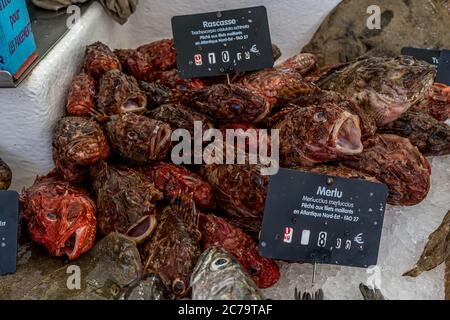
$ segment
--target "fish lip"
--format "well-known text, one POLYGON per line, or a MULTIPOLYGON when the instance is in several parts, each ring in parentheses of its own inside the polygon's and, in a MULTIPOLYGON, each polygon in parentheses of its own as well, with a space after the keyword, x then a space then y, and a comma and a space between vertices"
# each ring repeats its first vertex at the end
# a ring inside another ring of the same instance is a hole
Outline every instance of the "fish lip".
POLYGON ((359 117, 348 112, 344 112, 344 113, 334 125, 333 127, 332 134, 333 147, 338 151, 343 154, 348 155, 353 155, 361 153, 363 150, 363 145, 361 139, 361 134, 360 121, 359 117), (345 124, 348 124, 349 120, 353 126, 350 130, 357 130, 356 132, 359 138, 354 137, 351 131, 350 139, 354 138, 358 140, 350 141, 351 147, 345 147, 340 144, 339 141, 340 140, 339 135, 342 134, 342 131, 348 129, 348 127, 344 127, 345 124))
POLYGON ((61 255, 66 255, 70 261, 75 259, 81 254, 84 247, 80 241, 84 240, 89 230, 88 231, 88 226, 84 225, 80 227, 79 227, 73 232, 69 232, 67 236, 62 239, 64 241, 60 241, 60 247, 59 251, 61 255), (72 237, 75 235, 75 239, 73 245, 69 248, 65 245, 66 241, 72 237))
POLYGON ((151 236, 157 225, 157 220, 155 216, 156 215, 151 214, 151 215, 146 216, 141 219, 136 223, 131 226, 125 233, 127 236, 138 244, 143 242, 149 238, 151 236), (133 229, 137 227, 145 221, 147 219, 149 219, 149 226, 145 232, 141 235, 136 237, 134 237, 128 234, 133 230, 133 229))
POLYGON ((125 100, 123 102, 120 106, 120 113, 124 113, 129 112, 137 113, 144 112, 146 109, 145 103, 143 103, 142 99, 136 96, 137 97, 129 97, 125 100))

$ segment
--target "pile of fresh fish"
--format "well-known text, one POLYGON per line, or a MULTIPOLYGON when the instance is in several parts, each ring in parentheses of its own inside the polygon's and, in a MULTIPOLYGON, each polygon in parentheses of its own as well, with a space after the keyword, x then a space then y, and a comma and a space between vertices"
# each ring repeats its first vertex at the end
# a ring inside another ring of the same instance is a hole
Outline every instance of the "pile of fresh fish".
MULTIPOLYGON (((260 173, 265 164, 249 164, 251 144, 266 145, 270 151, 271 136, 258 136, 245 144, 245 164, 224 164, 208 163, 181 166, 171 163, 172 133, 177 129, 194 134, 194 121, 202 121, 202 131, 213 128, 221 129, 280 129, 280 165, 289 168, 384 183, 389 187, 389 204, 407 206, 420 203, 429 192, 431 168, 425 156, 450 154, 450 129, 442 120, 447 119, 450 101, 443 99, 448 88, 433 83, 435 71, 432 66, 410 57, 386 58, 365 58, 342 66, 317 69, 315 55, 302 53, 271 69, 235 75, 230 83, 223 77, 185 80, 179 77, 176 68, 176 55, 172 40, 161 40, 135 49, 112 50, 100 42, 88 46, 82 70, 73 80, 67 100, 67 115, 56 126, 53 143, 53 156, 56 169, 47 176, 37 178, 35 184, 22 193, 21 202, 31 239, 46 248, 53 256, 66 256, 88 275, 78 293, 60 292, 49 284, 61 280, 62 274, 50 274, 43 297, 57 298, 156 299, 188 298, 199 299, 263 299, 260 289, 273 286, 281 276, 278 264, 259 255, 257 241, 263 215, 269 177, 260 173)), ((3 180, 4 165, 0 162, 0 176, 3 180)), ((319 293, 314 298, 323 300, 323 294, 319 293)), ((280 52, 274 47, 275 59, 280 52)))

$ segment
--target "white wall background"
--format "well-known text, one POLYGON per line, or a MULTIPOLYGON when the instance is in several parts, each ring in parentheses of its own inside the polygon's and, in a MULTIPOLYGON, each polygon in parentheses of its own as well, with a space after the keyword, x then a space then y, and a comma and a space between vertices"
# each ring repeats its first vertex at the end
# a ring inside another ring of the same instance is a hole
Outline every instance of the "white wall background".
POLYGON ((306 44, 327 14, 341 0, 227 0, 186 1, 180 0, 140 0, 140 4, 135 14, 126 25, 120 26, 114 23, 103 11, 100 5, 95 2, 82 19, 81 23, 74 28, 34 70, 29 78, 17 89, 0 89, 0 155, 13 169, 13 188, 18 190, 32 183, 37 174, 44 174, 52 168, 51 153, 51 140, 53 127, 56 120, 63 115, 66 95, 72 77, 79 69, 84 53, 84 46, 92 42, 99 40, 117 48, 128 48, 165 37, 171 37, 171 17, 177 15, 230 9, 260 5, 266 5, 268 11, 273 42, 280 46, 283 52, 283 58, 296 53, 306 44))

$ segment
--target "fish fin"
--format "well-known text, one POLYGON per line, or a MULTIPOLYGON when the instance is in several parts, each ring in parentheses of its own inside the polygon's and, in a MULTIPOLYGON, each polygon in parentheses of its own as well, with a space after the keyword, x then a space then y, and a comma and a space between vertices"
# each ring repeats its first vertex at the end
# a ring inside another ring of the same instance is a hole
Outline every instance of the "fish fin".
POLYGON ((280 92, 279 96, 282 97, 282 100, 291 101, 301 95, 304 95, 313 93, 320 89, 313 84, 305 81, 300 83, 296 83, 295 85, 288 86, 283 88, 280 92))
POLYGON ((199 220, 199 216, 194 202, 192 193, 188 194, 181 194, 181 191, 174 201, 176 215, 183 219, 185 223, 191 227, 195 227, 198 226, 199 220))

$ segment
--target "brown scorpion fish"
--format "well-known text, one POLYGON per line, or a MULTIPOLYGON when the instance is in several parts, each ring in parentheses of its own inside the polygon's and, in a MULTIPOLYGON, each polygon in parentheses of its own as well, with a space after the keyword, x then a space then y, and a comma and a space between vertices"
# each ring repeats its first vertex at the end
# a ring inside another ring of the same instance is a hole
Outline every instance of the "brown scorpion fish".
POLYGON ((201 174, 213 187, 215 191, 215 195, 218 206, 228 215, 237 217, 256 218, 263 217, 265 202, 269 179, 269 177, 261 174, 262 165, 257 165, 245 164, 241 165, 233 164, 224 164, 222 165, 212 164, 202 166, 201 174))
POLYGON ((53 144, 53 157, 57 171, 63 177, 70 182, 83 182, 87 177, 87 166, 92 165, 101 160, 109 157, 110 153, 109 145, 100 125, 96 122, 90 119, 79 117, 67 117, 60 120, 57 125, 54 133, 53 144))
POLYGON ((215 205, 214 191, 212 186, 206 181, 196 174, 183 167, 168 163, 159 163, 158 165, 142 167, 135 169, 143 173, 154 183, 156 188, 163 192, 165 198, 171 200, 176 198, 181 194, 191 194, 196 205, 201 208, 206 209, 213 209, 215 205))
POLYGON ((73 79, 67 100, 66 108, 69 115, 74 116, 89 116, 92 112, 96 110, 96 104, 95 100, 96 92, 96 81, 90 76, 86 73, 82 72, 73 79))
POLYGON ((413 145, 417 146, 422 154, 426 156, 438 156, 450 154, 450 126, 443 122, 440 122, 431 116, 427 114, 408 111, 395 121, 377 130, 381 133, 395 134, 409 139, 413 145))
POLYGON ((21 206, 23 210, 24 219, 27 221, 29 233, 32 240, 37 243, 44 246, 53 256, 62 256, 66 255, 70 260, 75 260, 82 254, 92 248, 94 244, 96 235, 96 212, 95 205, 85 189, 73 185, 60 179, 54 171, 48 175, 44 177, 38 177, 33 186, 23 191, 21 195, 21 206))
POLYGON ((272 260, 261 257, 258 252, 258 247, 256 242, 251 237, 247 235, 241 230, 229 224, 222 218, 209 214, 208 215, 200 214, 200 231, 202 235, 202 246, 206 250, 212 247, 217 247, 222 248, 235 257, 244 269, 248 272, 259 288, 267 288, 273 285, 279 280, 280 274, 278 265, 272 260))
POLYGON ((448 211, 441 224, 436 231, 435 231, 429 236, 428 241, 419 260, 413 268, 402 275, 404 276, 417 277, 421 275, 423 272, 432 270, 443 263, 445 263, 445 299, 450 301, 450 211, 448 211))
POLYGON ((153 273, 158 274, 166 285, 171 288, 174 295, 179 298, 185 296, 190 286, 190 277, 198 259, 201 253, 200 248, 200 242, 201 236, 198 230, 198 213, 191 198, 181 194, 172 204, 164 208, 158 217, 158 227, 154 235, 146 242, 141 247, 141 253, 146 273, 153 273))
POLYGON ((142 113, 146 110, 147 102, 147 97, 140 89, 138 84, 135 78, 127 75, 118 70, 112 70, 105 73, 103 77, 100 80, 97 103, 98 109, 102 114, 110 116, 111 115, 129 112, 142 113))
POLYGON ((360 171, 374 177, 381 182, 386 184, 389 189, 388 203, 393 205, 412 206, 417 204, 424 200, 430 188, 430 182, 431 168, 429 162, 409 140, 395 135, 384 134, 380 135, 378 134, 364 142, 364 150, 361 154, 352 156, 350 159, 343 162, 344 165, 360 171))
POLYGON ((6 190, 10 187, 12 178, 12 174, 11 170, 7 164, 0 158, 0 190, 6 190))
POLYGON ((309 166, 341 159, 347 156, 361 153, 363 149, 361 139, 360 118, 334 104, 322 104, 324 105, 304 108, 296 108, 286 115, 273 127, 280 130, 280 160, 282 164, 290 166, 297 165, 309 166))
POLYGON ((241 85, 237 84, 216 84, 201 90, 197 90, 191 94, 186 102, 196 109, 200 112, 205 114, 224 123, 243 122, 254 124, 262 121, 270 112, 271 106, 264 96, 241 85))
POLYGON ((140 52, 136 50, 132 49, 119 49, 114 51, 120 62, 122 66, 122 70, 127 74, 134 77, 139 80, 145 80, 149 79, 150 75, 154 71, 151 65, 147 61, 144 55, 140 52))
POLYGON ((111 116, 105 125, 105 129, 111 145, 112 149, 118 153, 122 158, 137 164, 145 164, 154 161, 164 160, 170 151, 171 145, 171 138, 172 132, 170 126, 166 123, 161 121, 148 118, 144 116, 131 113, 125 113, 111 116))
POLYGON ((177 99, 174 94, 174 91, 168 87, 164 86, 164 85, 152 82, 138 81, 140 88, 144 93, 147 97, 147 109, 151 110, 152 109, 164 104, 168 104, 172 102, 177 99))
POLYGON ((142 174, 129 168, 109 165, 105 162, 100 162, 90 168, 90 172, 94 189, 97 195, 98 220, 99 230, 103 235, 107 235, 111 232, 116 231, 132 238, 138 243, 143 241, 151 235, 156 226, 156 218, 155 203, 163 198, 163 194, 156 189, 151 181, 142 174))
POLYGON ((214 128, 213 122, 206 116, 187 107, 180 104, 165 104, 158 107, 147 112, 144 114, 150 118, 154 119, 168 123, 173 131, 177 129, 184 129, 188 130, 192 137, 194 137, 194 122, 196 121, 201 122, 202 126, 202 132, 205 132, 206 130, 214 128))
POLYGON ((369 116, 376 121, 378 126, 383 126, 395 120, 412 106, 427 98, 433 84, 436 71, 432 65, 408 56, 401 56, 396 58, 384 57, 372 57, 362 58, 350 64, 322 79, 317 83, 321 88, 338 92, 349 98, 362 107, 369 116))
POLYGON ((121 71, 121 66, 120 62, 116 56, 111 50, 108 46, 100 42, 96 42, 86 47, 86 52, 84 64, 84 71, 95 79, 99 79, 108 71, 116 69, 121 71))

